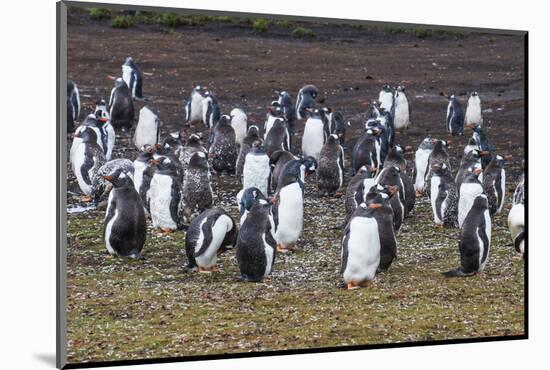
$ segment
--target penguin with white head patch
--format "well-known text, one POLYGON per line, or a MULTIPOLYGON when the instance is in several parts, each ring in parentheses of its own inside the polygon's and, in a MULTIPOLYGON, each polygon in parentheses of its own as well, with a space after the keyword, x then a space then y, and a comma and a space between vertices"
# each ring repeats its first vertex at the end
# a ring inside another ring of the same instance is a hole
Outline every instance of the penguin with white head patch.
MULTIPOLYGON (((176 132, 171 132, 165 136, 161 143, 163 148, 169 148, 172 153, 177 157, 179 157, 179 153, 181 150, 183 146, 182 136, 180 132, 178 131, 174 131, 176 132)), ((162 126, 162 121, 161 124, 162 126)))
POLYGON ((242 175, 246 157, 251 149, 254 142, 262 140, 259 134, 259 129, 256 125, 252 125, 248 128, 246 136, 243 139, 241 144, 239 148, 239 153, 237 158, 235 174, 238 176, 242 175))
POLYGON ((482 114, 481 102, 478 93, 474 91, 471 93, 467 103, 465 118, 465 125, 473 124, 477 124, 482 125, 483 121, 482 114))
POLYGON ((426 137, 421 143, 415 153, 415 156, 413 168, 413 177, 414 187, 416 192, 416 196, 419 197, 423 194, 425 186, 425 177, 428 169, 429 157, 433 149, 435 142, 432 138, 426 137))
POLYGON ((304 156, 310 156, 319 161, 321 150, 327 139, 329 134, 327 123, 325 121, 325 112, 321 109, 313 109, 310 113, 305 124, 302 140, 302 152, 304 156))
POLYGON ((411 108, 407 97, 405 93, 405 87, 401 85, 398 85, 395 92, 394 97, 394 106, 395 104, 394 113, 394 121, 393 119, 394 126, 397 131, 402 131, 408 128, 411 123, 410 116, 411 112, 411 108))
POLYGON ((487 262, 491 243, 491 219, 489 214, 487 197, 483 193, 474 198, 472 205, 461 227, 461 235, 459 244, 460 260, 460 267, 442 274, 446 277, 455 277, 470 276, 479 273, 483 271, 487 262))
POLYGON ((201 273, 210 273, 218 271, 216 264, 218 256, 235 246, 238 233, 237 226, 232 218, 223 210, 219 208, 212 208, 204 211, 194 218, 186 232, 185 243, 185 250, 188 262, 184 269, 186 271, 197 270, 201 273))
POLYGON ((522 174, 514 193, 512 201, 512 206, 508 215, 508 219, 507 220, 513 243, 515 250, 523 256, 525 251, 525 219, 524 196, 524 175, 522 174))
POLYGON ((112 173, 108 175, 104 175, 103 179, 110 182, 114 187, 109 194, 108 205, 104 221, 104 239, 106 247, 109 253, 134 258, 139 258, 146 239, 146 222, 144 210, 140 197, 136 191, 132 180, 120 167, 112 173))
POLYGON ((474 137, 471 137, 468 142, 466 146, 464 148, 464 155, 466 155, 470 152, 474 150, 476 150, 480 151, 480 148, 476 141, 474 137))
POLYGON ((185 113, 184 122, 188 125, 193 126, 203 121, 203 102, 205 99, 205 89, 198 84, 192 91, 190 96, 186 103, 185 109, 185 113))
POLYGON ((411 212, 414 207, 416 200, 414 185, 412 180, 406 172, 407 162, 404 156, 406 148, 399 144, 393 146, 386 157, 383 168, 396 167, 400 169, 400 175, 403 186, 403 192, 405 203, 405 217, 411 212))
POLYGON ((78 121, 80 113, 80 100, 78 87, 74 81, 68 80, 67 83, 67 133, 71 133, 75 130, 74 126, 74 122, 78 121))
POLYGON ((393 116, 395 107, 395 99, 394 94, 393 94, 391 85, 387 84, 385 84, 379 93, 379 97, 378 100, 379 104, 379 108, 383 108, 393 116))
MULTIPOLYGON (((481 158, 487 154, 487 152, 483 152, 477 149, 473 149, 462 157, 460 166, 455 177, 455 182, 458 190, 459 189, 464 179, 471 171, 472 167, 481 168, 481 158)), ((483 174, 480 174, 479 177, 480 182, 483 182, 482 177, 483 174)))
POLYGON ((149 192, 149 206, 153 227, 158 228, 166 234, 181 228, 181 223, 178 214, 178 210, 181 194, 181 185, 178 179, 178 175, 175 163, 167 157, 160 157, 154 174, 151 180, 149 192))
POLYGON ((99 130, 98 136, 101 140, 101 145, 104 150, 105 155, 107 160, 111 160, 112 154, 116 139, 116 134, 114 129, 110 122, 110 117, 106 101, 103 97, 96 102, 94 112, 97 122, 97 126, 99 130))
POLYGON ((431 197, 431 178, 433 174, 432 169, 432 165, 436 163, 445 164, 449 170, 451 170, 450 159, 447 149, 450 147, 447 141, 443 140, 436 140, 433 149, 428 158, 428 165, 427 172, 425 176, 425 187, 424 191, 427 193, 428 197, 431 197))
POLYGON ((89 114, 84 120, 80 126, 76 129, 71 146, 69 154, 69 158, 71 163, 73 163, 76 150, 81 144, 83 140, 82 139, 81 134, 87 127, 94 131, 97 145, 100 147, 106 159, 107 159, 106 152, 109 151, 107 138, 104 136, 108 133, 103 130, 103 126, 101 122, 98 121, 97 117, 93 114, 89 114))
POLYGON ((345 208, 346 216, 344 226, 346 225, 354 211, 355 211, 364 198, 364 193, 374 185, 375 181, 375 175, 368 166, 362 166, 355 174, 349 182, 346 190, 345 199, 345 208))
POLYGON ((184 176, 184 172, 183 167, 178 158, 174 152, 171 146, 167 143, 161 144, 160 143, 155 145, 156 151, 153 157, 158 160, 161 156, 167 158, 169 163, 175 167, 177 172, 177 179, 181 185, 183 181, 184 176))
POLYGON ((123 131, 127 131, 133 126, 134 116, 134 107, 131 93, 127 85, 122 78, 117 78, 114 83, 114 87, 111 91, 109 105, 109 113, 112 126, 116 129, 120 129, 123 131))
POLYGON ((288 125, 287 121, 283 118, 278 118, 273 121, 273 125, 265 137, 264 145, 266 152, 269 156, 278 150, 285 150, 290 151, 290 134, 288 130, 288 125))
POLYGON ((280 106, 278 102, 274 101, 268 109, 268 111, 266 115, 266 119, 264 123, 264 128, 263 137, 265 141, 269 132, 273 126, 276 120, 284 120, 286 119, 283 111, 280 106))
POLYGON ((431 204, 435 225, 441 227, 458 227, 458 203, 457 188, 452 176, 446 164, 434 163, 432 167, 433 174, 431 182, 431 204))
POLYGON ((209 157, 212 161, 212 168, 219 173, 223 173, 234 174, 235 172, 236 163, 238 154, 235 139, 235 132, 231 124, 231 117, 227 115, 223 115, 215 126, 212 144, 209 148, 209 157))
POLYGON ((505 186, 506 178, 504 166, 505 164, 505 159, 500 155, 496 155, 486 168, 484 169, 482 183, 484 192, 487 196, 489 205, 489 211, 491 216, 496 213, 500 213, 503 207, 505 198, 505 186))
POLYGON ((137 126, 135 131, 134 138, 134 142, 135 146, 139 149, 145 145, 154 145, 160 142, 160 129, 161 123, 158 117, 148 106, 144 106, 139 113, 139 118, 137 126))
POLYGON ((479 195, 483 194, 483 187, 481 183, 478 178, 481 173, 481 169, 473 167, 468 175, 464 179, 461 185, 459 190, 458 213, 458 224, 461 229, 465 219, 473 205, 474 201, 479 195))
POLYGON ((200 132, 196 133, 189 135, 184 146, 182 146, 180 150, 177 151, 177 155, 180 162, 182 166, 184 173, 186 172, 192 155, 197 152, 202 152, 206 154, 207 152, 206 148, 202 144, 202 136, 200 132))
POLYGON ((296 107, 296 115, 298 119, 303 120, 309 118, 310 114, 315 106, 315 100, 318 94, 318 89, 313 85, 304 85, 299 91, 297 96, 296 107))
POLYGON ((236 143, 240 146, 243 140, 247 134, 247 116, 243 110, 239 108, 235 108, 230 112, 231 120, 231 125, 235 131, 236 139, 236 143))
POLYGON ((294 133, 295 129, 296 113, 296 108, 289 93, 284 91, 278 93, 278 97, 277 102, 282 112, 284 117, 288 123, 288 128, 290 136, 290 145, 292 148, 292 140, 294 133))
POLYGON ((365 130, 361 136, 357 140, 353 148, 351 162, 349 171, 349 175, 353 176, 361 167, 366 166, 370 172, 376 175, 381 164, 381 160, 379 156, 379 145, 377 141, 375 130, 369 128, 365 130))
POLYGON ((84 200, 91 201, 92 187, 92 181, 96 175, 100 167, 104 165, 106 161, 106 159, 102 149, 97 143, 97 136, 95 132, 91 127, 83 126, 83 128, 78 130, 75 134, 75 137, 81 139, 82 141, 75 149, 72 164, 72 169, 77 179, 80 189, 85 196, 84 200))
POLYGON ((447 108, 446 123, 446 127, 448 132, 455 136, 463 135, 464 129, 464 112, 461 103, 455 95, 450 95, 448 99, 449 101, 447 108))
POLYGON ((344 151, 340 143, 338 135, 332 133, 328 138, 321 151, 319 159, 319 164, 317 172, 317 179, 319 191, 323 195, 332 195, 342 187, 344 180, 344 151))
POLYGON ((242 226, 247 217, 248 213, 251 209, 256 203, 267 204, 269 203, 268 199, 263 194, 260 189, 254 187, 250 187, 243 190, 238 197, 238 202, 240 218, 240 225, 242 226))
POLYGON ((190 223, 193 214, 201 212, 212 207, 213 201, 213 193, 211 183, 211 177, 206 154, 201 151, 196 151, 191 157, 184 177, 182 194, 179 209, 180 213, 184 223, 190 223))
POLYGON ((473 137, 478 146, 481 151, 489 153, 484 156, 481 160, 483 170, 492 160, 493 148, 486 134, 481 125, 477 124, 470 124, 467 126, 473 130, 473 137))
POLYGON ((135 63, 131 57, 127 57, 124 64, 122 66, 122 78, 127 85, 134 99, 143 99, 142 90, 142 73, 135 63))

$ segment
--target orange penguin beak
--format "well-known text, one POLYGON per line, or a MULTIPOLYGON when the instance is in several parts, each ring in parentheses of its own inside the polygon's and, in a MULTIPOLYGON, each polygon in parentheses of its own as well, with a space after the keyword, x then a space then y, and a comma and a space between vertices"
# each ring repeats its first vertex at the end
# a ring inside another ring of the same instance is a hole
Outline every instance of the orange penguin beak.
POLYGON ((376 209, 382 207, 382 205, 378 203, 375 203, 371 204, 367 207, 374 209, 376 209))
POLYGON ((479 168, 476 168, 474 171, 475 174, 478 175, 483 171, 479 168))
POLYGON ((481 151, 479 155, 481 156, 485 156, 489 155, 489 152, 487 151, 481 151))
POLYGON ((107 78, 114 81, 115 79, 116 81, 116 77, 111 75, 107 75, 107 78))
POLYGON ((113 180, 113 176, 102 176, 102 178, 106 180, 111 181, 113 180))

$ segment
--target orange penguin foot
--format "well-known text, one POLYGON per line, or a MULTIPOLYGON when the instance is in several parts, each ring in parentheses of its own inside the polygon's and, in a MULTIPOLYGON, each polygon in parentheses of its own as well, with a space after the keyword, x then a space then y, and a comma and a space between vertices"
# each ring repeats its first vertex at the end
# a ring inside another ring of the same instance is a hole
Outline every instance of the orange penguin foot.
POLYGON ((220 272, 219 271, 219 270, 216 265, 215 265, 211 267, 210 270, 212 273, 220 272))
POLYGON ((287 247, 281 244, 277 244, 277 252, 284 253, 288 253, 289 251, 289 249, 285 248, 287 247))
POLYGON ((444 229, 444 225, 442 224, 436 224, 436 228, 440 230, 443 230, 444 229))
POLYGON ((416 196, 417 198, 422 197, 423 193, 422 195, 422 192, 417 190, 416 192, 416 196))
POLYGON ((359 285, 359 286, 364 287, 369 287, 371 286, 371 282, 368 280, 366 280, 362 282, 359 285))
POLYGON ((174 230, 170 228, 162 228, 161 226, 160 230, 162 233, 167 235, 172 233, 174 230))
POLYGON ((82 196, 80 199, 81 202, 85 202, 87 203, 92 201, 94 199, 90 196, 82 196))
POLYGON ((198 268, 198 272, 200 273, 204 273, 208 274, 212 273, 212 272, 211 268, 207 268, 199 266, 198 268))
POLYGON ((347 289, 350 290, 358 289, 359 287, 360 286, 355 283, 355 282, 352 281, 347 284, 347 289))

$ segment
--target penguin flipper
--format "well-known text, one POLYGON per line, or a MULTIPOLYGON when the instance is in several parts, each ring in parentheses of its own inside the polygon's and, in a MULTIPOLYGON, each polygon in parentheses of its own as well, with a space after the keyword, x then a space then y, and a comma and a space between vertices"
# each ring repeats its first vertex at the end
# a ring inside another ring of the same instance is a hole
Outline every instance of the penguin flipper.
POLYGON ((524 230, 521 231, 521 232, 517 234, 514 240, 514 246, 515 250, 519 253, 521 253, 520 246, 521 243, 524 242, 524 230))

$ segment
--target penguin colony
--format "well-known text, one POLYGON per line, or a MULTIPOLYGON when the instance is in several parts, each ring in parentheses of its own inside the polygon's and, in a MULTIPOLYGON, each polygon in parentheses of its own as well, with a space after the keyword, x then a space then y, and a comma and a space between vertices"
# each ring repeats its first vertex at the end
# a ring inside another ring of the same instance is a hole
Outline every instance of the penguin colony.
MULTIPOLYGON (((290 92, 281 91, 269 105, 264 123, 252 122, 241 107, 233 107, 229 114, 223 114, 216 95, 205 86, 195 85, 183 108, 182 131, 162 135, 160 113, 148 104, 135 115, 133 100, 149 100, 143 96, 143 75, 132 58, 128 57, 122 66, 121 77, 115 78, 109 101, 101 98, 92 112, 77 126, 81 109, 79 92, 75 82, 69 80, 67 88, 68 133, 75 132, 70 152, 70 163, 84 201, 97 204, 106 199, 103 240, 109 254, 139 259, 146 242, 147 223, 163 233, 185 230, 185 272, 213 273, 217 271, 217 257, 234 248, 242 281, 259 282, 274 270, 277 253, 289 253, 298 250, 304 219, 305 181, 317 183, 318 196, 343 197, 346 216, 342 224, 340 270, 342 286, 351 289, 368 286, 374 281, 377 273, 388 270, 399 253, 399 230, 413 210, 418 197, 428 196, 435 227, 459 228, 459 267, 442 274, 447 277, 469 276, 482 272, 490 258, 492 216, 502 211, 505 200, 506 157, 495 153, 484 131, 480 98, 477 92, 470 93, 465 112, 457 96, 450 95, 444 125, 452 136, 463 136, 467 127, 473 135, 466 141, 460 167, 453 170, 448 152, 451 141, 429 137, 420 142, 410 166, 404 156, 414 148, 399 145, 398 140, 414 122, 411 117, 412 108, 403 85, 384 84, 377 99, 372 101, 362 122, 363 134, 345 140, 346 126, 352 126, 341 113, 317 103, 319 91, 315 85, 305 85, 297 92, 295 104, 290 92), (212 188, 212 173, 240 177, 242 188, 234 197, 240 216, 237 224, 226 210, 215 206, 215 195, 212 188), (122 135, 130 135, 136 116, 138 120, 133 133, 133 142, 139 152, 134 160, 111 159, 117 131, 122 135), (298 124, 304 127, 301 148, 295 148, 293 138, 298 124), (208 128, 208 137, 204 141, 196 125, 208 128), (351 163, 345 163, 344 154, 349 147, 351 163), (344 190, 346 167, 350 180, 344 190)), ((523 176, 514 194, 508 222, 514 247, 523 257, 526 247, 523 176)))

